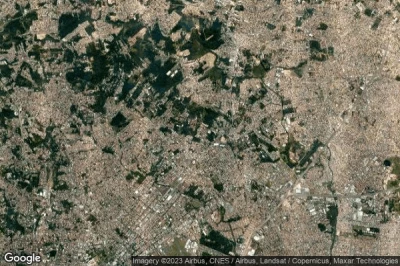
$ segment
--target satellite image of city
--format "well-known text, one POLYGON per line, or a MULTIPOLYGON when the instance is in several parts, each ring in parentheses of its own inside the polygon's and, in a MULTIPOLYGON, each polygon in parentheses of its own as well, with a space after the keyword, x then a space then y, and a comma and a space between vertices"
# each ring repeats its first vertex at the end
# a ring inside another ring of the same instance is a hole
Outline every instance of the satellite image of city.
POLYGON ((400 0, 28 0, 0 0, 0 265, 90 265, 132 265, 131 256, 198 256, 192 258, 228 256, 400 256, 400 0))

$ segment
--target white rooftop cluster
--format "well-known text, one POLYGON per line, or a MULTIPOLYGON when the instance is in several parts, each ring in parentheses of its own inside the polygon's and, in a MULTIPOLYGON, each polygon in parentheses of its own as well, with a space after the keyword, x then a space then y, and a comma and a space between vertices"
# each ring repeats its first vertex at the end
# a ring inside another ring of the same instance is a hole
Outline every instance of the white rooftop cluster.
POLYGON ((178 70, 176 70, 173 72, 172 73, 172 69, 167 72, 167 76, 170 76, 172 79, 178 72, 178 70))

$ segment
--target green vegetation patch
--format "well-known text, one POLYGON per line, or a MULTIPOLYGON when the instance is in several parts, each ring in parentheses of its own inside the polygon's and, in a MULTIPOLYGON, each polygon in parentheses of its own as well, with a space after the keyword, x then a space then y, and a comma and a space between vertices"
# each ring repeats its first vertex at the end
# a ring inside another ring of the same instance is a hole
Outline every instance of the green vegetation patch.
POLYGON ((394 174, 398 176, 400 176, 400 158, 398 157, 392 157, 388 159, 390 161, 392 169, 392 174, 394 174))
POLYGON ((146 175, 145 175, 138 171, 130 171, 125 177, 127 181, 130 181, 135 179, 136 177, 137 179, 137 181, 136 181, 138 184, 142 184, 146 178, 146 175))
POLYGON ((387 189, 396 188, 399 186, 400 180, 398 179, 394 180, 390 180, 387 185, 387 189))
POLYGON ((185 211, 187 212, 191 212, 193 210, 197 211, 198 210, 204 205, 202 202, 196 199, 190 199, 185 205, 185 211))
POLYGON ((108 265, 115 260, 116 256, 116 251, 113 246, 110 246, 108 247, 94 248, 90 250, 86 251, 87 255, 91 258, 95 258, 99 265, 108 265))
POLYGON ((388 201, 389 211, 390 212, 395 212, 400 213, 400 202, 399 198, 395 197, 396 198, 393 198, 388 201))
POLYGON ((200 244, 204 245, 210 248, 218 251, 222 253, 227 254, 233 250, 235 246, 235 242, 232 241, 227 238, 219 232, 214 230, 213 230, 207 235, 202 235, 200 239, 200 244))
POLYGON ((280 153, 280 157, 290 168, 294 168, 298 163, 298 161, 296 161, 290 157, 290 153, 296 154, 297 156, 296 157, 302 158, 305 152, 303 146, 300 142, 296 141, 292 135, 289 135, 288 141, 286 145, 285 146, 281 146, 279 151, 280 153))
POLYGON ((188 196, 201 202, 205 202, 205 194, 203 190, 199 189, 200 188, 196 185, 192 185, 194 184, 190 185, 188 189, 184 192, 184 195, 188 196))

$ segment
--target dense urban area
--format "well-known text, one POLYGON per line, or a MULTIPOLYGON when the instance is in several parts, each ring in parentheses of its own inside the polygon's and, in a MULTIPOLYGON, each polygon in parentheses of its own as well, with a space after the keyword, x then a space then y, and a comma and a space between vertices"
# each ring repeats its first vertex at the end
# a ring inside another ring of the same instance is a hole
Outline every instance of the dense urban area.
POLYGON ((131 255, 399 255, 400 201, 400 2, 395 0, 263 0, 1 0, 0 8, 0 250, 21 254, 39 254, 46 265, 129 265, 131 255))

